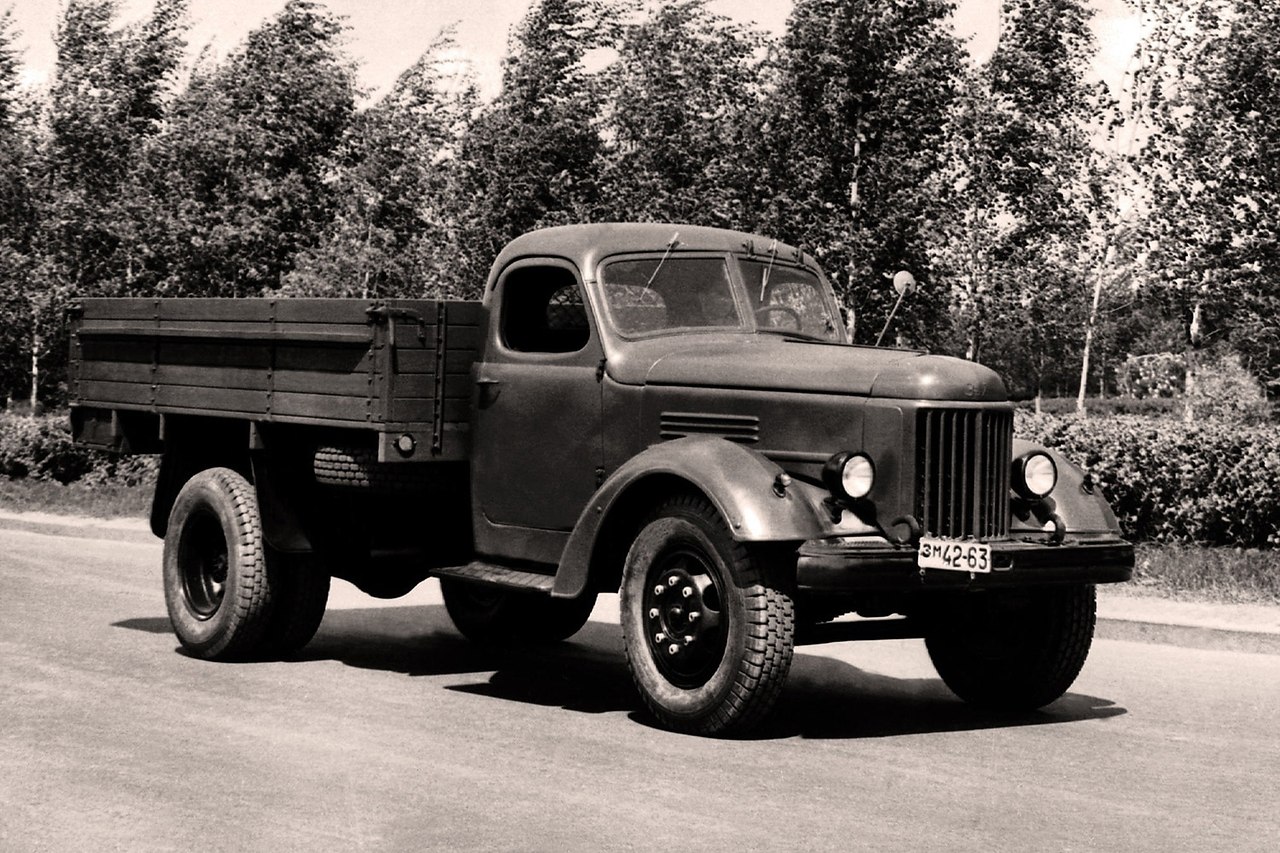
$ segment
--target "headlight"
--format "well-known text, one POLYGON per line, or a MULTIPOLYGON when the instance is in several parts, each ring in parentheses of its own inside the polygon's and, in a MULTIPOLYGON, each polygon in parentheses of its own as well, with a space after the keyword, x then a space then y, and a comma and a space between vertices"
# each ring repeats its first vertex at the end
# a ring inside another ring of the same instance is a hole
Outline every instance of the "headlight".
POLYGON ((826 463, 823 470, 823 482, 836 497, 851 499, 863 498, 874 488, 875 470, 872 460, 865 454, 845 451, 833 455, 826 463))
POLYGON ((1021 496, 1028 499, 1041 499, 1048 495, 1056 486, 1057 478, 1056 466, 1051 457, 1042 452, 1033 452, 1014 461, 1012 485, 1015 491, 1021 496))

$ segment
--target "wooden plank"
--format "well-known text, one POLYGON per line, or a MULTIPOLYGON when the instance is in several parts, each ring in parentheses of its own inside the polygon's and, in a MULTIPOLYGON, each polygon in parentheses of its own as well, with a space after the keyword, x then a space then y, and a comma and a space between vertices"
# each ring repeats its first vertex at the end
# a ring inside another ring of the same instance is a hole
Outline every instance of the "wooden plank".
POLYGON ((269 346, 263 344, 237 343, 228 342, 218 343, 207 340, 171 340, 160 343, 159 360, 162 364, 193 366, 215 365, 231 367, 254 368, 265 371, 270 365, 271 351, 269 346))
POLYGON ((257 367, 225 367, 204 365, 190 366, 162 363, 158 367, 155 374, 155 384, 217 389, 218 388, 259 391, 264 392, 268 389, 268 371, 257 367))
POLYGON ((278 300, 276 308, 277 321, 285 323, 343 323, 368 325, 367 309, 374 303, 369 299, 300 298, 278 300))
POLYGON ((272 416, 321 418, 348 422, 366 422, 371 411, 367 400, 353 398, 301 393, 275 393, 272 402, 272 416))
MULTIPOLYGON (((396 374, 395 385, 397 397, 425 397, 434 395, 435 379, 434 374, 428 373, 407 374, 402 372, 396 374)), ((444 394, 445 398, 462 399, 469 399, 472 393, 473 385, 469 375, 461 374, 446 374, 444 394)))
POLYGON ((258 299, 211 298, 180 298, 176 299, 161 299, 160 304, 160 315, 162 322, 189 322, 208 323, 241 322, 264 323, 269 320, 271 309, 271 300, 258 299))
POLYGON ((370 396, 373 388, 371 376, 367 373, 338 373, 315 371, 285 370, 276 370, 274 377, 274 391, 281 392, 310 393, 358 397, 362 400, 370 396))
POLYGON ((104 381, 144 383, 150 386, 152 374, 152 367, 150 363, 91 360, 82 362, 78 370, 79 378, 83 381, 104 381))
POLYGON ((88 298, 80 301, 85 311, 83 315, 86 321, 93 321, 111 319, 146 320, 154 318, 156 310, 156 300, 137 298, 88 298))
POLYGON ((82 360, 86 362, 100 361, 107 362, 138 362, 150 364, 154 354, 154 344, 146 341, 129 340, 79 339, 82 360))
POLYGON ((120 403, 125 404, 137 404, 149 406, 151 402, 151 389, 149 384, 144 385, 136 383, 103 381, 85 381, 80 383, 79 396, 82 403, 91 405, 120 403))
POLYGON ((168 407, 182 407, 212 411, 235 411, 265 414, 267 398, 265 392, 226 388, 163 385, 156 388, 156 406, 161 409, 168 407))
POLYGON ((368 373, 372 356, 370 350, 353 347, 322 347, 288 344, 281 344, 276 347, 275 363, 277 371, 300 370, 310 370, 334 373, 368 373))

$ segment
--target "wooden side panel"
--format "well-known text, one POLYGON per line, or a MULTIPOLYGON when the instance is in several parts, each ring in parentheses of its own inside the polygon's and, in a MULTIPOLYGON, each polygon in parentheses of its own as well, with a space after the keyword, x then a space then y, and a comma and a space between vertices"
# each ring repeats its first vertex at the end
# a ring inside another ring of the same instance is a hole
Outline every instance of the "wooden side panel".
POLYGON ((381 303, 340 299, 86 299, 73 327, 71 373, 73 402, 79 405, 231 416, 262 420, 405 429, 428 434, 466 434, 472 388, 470 374, 483 341, 486 314, 481 303, 396 300, 381 303), (437 323, 445 316, 443 334, 437 323))

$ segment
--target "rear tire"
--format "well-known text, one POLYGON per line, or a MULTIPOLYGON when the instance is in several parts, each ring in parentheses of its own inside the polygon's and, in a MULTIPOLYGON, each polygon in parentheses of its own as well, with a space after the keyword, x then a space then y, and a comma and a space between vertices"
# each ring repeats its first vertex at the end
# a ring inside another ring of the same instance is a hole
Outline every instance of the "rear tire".
POLYGON ((794 647, 795 619, 791 576, 787 571, 788 554, 781 548, 752 550, 733 539, 715 507, 700 495, 681 495, 662 503, 636 537, 626 557, 620 595, 621 617, 628 668, 645 703, 663 724, 678 731, 707 735, 741 734, 762 723, 773 709, 789 671, 794 647))
POLYGON ((242 475, 225 468, 212 468, 196 474, 181 488, 170 513, 163 557, 163 582, 167 609, 178 641, 194 656, 205 659, 237 659, 249 657, 259 652, 271 617, 273 592, 264 551, 259 510, 253 488, 242 475))
POLYGON ((1063 696, 1078 676, 1090 650, 1096 619, 1096 592, 1092 584, 995 593, 968 594, 936 618, 926 637, 926 646, 938 674, 957 696, 969 703, 994 710, 1027 711, 1042 707, 1063 696))
POLYGON ((575 599, 558 599, 539 593, 530 593, 507 590, 443 576, 440 580, 446 610, 457 629, 470 640, 481 644, 496 645, 516 642, 539 643, 553 643, 568 639, 586 624, 598 596, 594 593, 586 593, 575 599))
POLYGON ((294 554, 270 553, 269 566, 274 594, 273 610, 263 641, 264 652, 274 656, 287 656, 299 651, 313 638, 323 620, 330 588, 330 575, 316 566, 318 562, 311 554, 294 554))

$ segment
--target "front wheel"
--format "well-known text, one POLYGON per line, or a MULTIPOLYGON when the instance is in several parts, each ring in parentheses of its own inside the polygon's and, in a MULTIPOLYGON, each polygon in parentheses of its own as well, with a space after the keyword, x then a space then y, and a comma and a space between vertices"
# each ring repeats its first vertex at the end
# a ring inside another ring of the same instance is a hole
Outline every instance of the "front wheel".
POLYGON ((935 617, 926 637, 927 650, 938 674, 956 695, 972 704, 997 710, 1022 711, 1038 709, 1064 695, 1079 674, 1090 650, 1096 619, 1096 587, 1084 584, 1067 587, 967 594, 935 617))
POLYGON ((753 551, 733 539, 715 507, 701 496, 687 495, 670 499, 659 507, 635 539, 627 555, 620 594, 621 616, 628 667, 645 702, 662 723, 675 730, 706 735, 740 734, 763 722, 776 703, 792 661, 795 624, 794 607, 784 552, 753 551))

